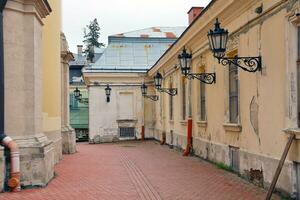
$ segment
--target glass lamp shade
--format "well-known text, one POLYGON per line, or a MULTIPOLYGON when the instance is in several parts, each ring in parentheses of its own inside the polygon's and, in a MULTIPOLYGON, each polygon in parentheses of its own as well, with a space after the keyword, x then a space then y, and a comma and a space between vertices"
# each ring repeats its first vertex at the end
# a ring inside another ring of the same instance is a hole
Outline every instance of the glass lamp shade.
POLYGON ((81 94, 80 95, 80 91, 76 86, 76 89, 74 91, 74 96, 75 98, 79 98, 81 94))
POLYGON ((184 48, 181 54, 178 55, 178 59, 181 70, 183 75, 187 76, 190 72, 191 68, 192 56, 191 54, 187 53, 186 49, 184 48))
POLYGON ((141 87, 142 94, 144 97, 147 93, 147 86, 143 83, 141 87))
POLYGON ((155 88, 158 89, 160 89, 162 84, 162 76, 158 71, 157 73, 154 77, 155 88))
POLYGON ((111 89, 108 84, 107 87, 105 89, 106 96, 109 97, 111 93, 111 89))
POLYGON ((217 18, 216 21, 214 30, 210 30, 208 33, 209 44, 212 51, 215 57, 219 59, 224 57, 225 55, 228 38, 229 33, 228 32, 228 31, 220 27, 220 24, 217 18))
POLYGON ((76 99, 81 100, 82 100, 82 94, 79 94, 79 97, 76 99))

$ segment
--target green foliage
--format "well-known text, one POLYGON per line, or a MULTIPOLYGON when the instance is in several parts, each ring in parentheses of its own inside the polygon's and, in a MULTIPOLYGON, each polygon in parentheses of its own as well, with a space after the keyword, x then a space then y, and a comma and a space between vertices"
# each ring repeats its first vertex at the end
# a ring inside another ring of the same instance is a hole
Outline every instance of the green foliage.
POLYGON ((99 47, 104 46, 104 44, 99 42, 100 34, 100 27, 96 18, 92 21, 90 21, 90 24, 86 26, 86 27, 84 30, 84 38, 83 42, 85 43, 86 47, 84 51, 85 55, 86 55, 88 60, 92 62, 94 57, 94 47, 99 47))
POLYGON ((227 164, 221 163, 216 163, 217 168, 222 169, 226 171, 233 172, 233 169, 229 166, 225 165, 227 164))

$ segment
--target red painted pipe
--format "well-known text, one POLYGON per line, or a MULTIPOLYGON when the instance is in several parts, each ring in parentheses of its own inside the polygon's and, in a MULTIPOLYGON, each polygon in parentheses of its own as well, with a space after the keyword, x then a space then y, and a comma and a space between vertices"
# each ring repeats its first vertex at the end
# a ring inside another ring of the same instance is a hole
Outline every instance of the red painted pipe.
POLYGON ((190 119, 192 118, 188 119, 187 134, 187 146, 183 154, 183 156, 188 156, 192 148, 192 119, 190 119))
POLYGON ((145 140, 145 126, 142 126, 141 133, 141 140, 145 140))
POLYGON ((160 143, 162 145, 166 144, 166 133, 164 131, 162 134, 162 139, 160 143))

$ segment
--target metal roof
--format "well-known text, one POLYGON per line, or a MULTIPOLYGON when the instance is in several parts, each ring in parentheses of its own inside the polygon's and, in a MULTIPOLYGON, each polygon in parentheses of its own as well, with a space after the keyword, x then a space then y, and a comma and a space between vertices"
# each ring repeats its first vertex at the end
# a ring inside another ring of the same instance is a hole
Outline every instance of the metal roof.
POLYGON ((148 38, 178 38, 183 32, 186 28, 187 27, 150 27, 152 28, 147 28, 129 32, 121 33, 110 36, 109 37, 109 38, 114 37, 123 37, 148 38))
POLYGON ((186 28, 180 27, 167 27, 159 29, 162 32, 158 32, 158 27, 155 33, 151 27, 152 34, 150 34, 150 29, 143 29, 137 31, 129 32, 122 37, 110 37, 109 43, 102 56, 94 63, 83 69, 84 72, 146 72, 164 53, 177 39, 180 35, 186 28), (171 37, 163 36, 163 30, 177 35, 175 38, 171 37), (135 37, 138 35, 144 33, 149 33, 149 36, 150 37, 135 37))
POLYGON ((86 65, 87 61, 86 63, 86 57, 83 55, 73 53, 74 57, 74 61, 70 61, 69 64, 71 66, 82 66, 86 65))

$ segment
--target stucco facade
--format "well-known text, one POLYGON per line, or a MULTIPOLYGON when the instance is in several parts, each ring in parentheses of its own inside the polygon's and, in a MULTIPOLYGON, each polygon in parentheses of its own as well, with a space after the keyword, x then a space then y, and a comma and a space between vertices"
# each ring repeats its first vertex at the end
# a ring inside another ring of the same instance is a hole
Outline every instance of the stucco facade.
POLYGON ((83 71, 85 82, 88 87, 89 103, 89 139, 91 143, 99 143, 130 139, 140 139, 144 122, 144 104, 143 97, 141 93, 141 84, 145 81, 146 72, 166 50, 170 47, 183 31, 185 27, 154 27, 110 36, 108 46, 103 52, 100 58, 94 63, 88 65, 83 71), (105 93, 105 89, 108 84, 111 89, 110 99, 107 103, 107 97, 105 93))
MULTIPOLYGON (((57 0, 50 1, 42 0, 33 1, 29 0, 8 0, 3 12, 4 26, 4 47, 5 91, 5 133, 18 143, 20 150, 20 160, 21 182, 21 187, 32 186, 46 186, 49 181, 54 177, 54 166, 62 157, 62 126, 68 126, 68 115, 63 113, 68 110, 68 93, 63 99, 62 91, 69 91, 68 86, 68 62, 73 58, 66 45, 61 49, 61 41, 66 42, 61 36, 61 2, 57 0), (67 69, 64 72, 67 76, 62 76, 63 69, 67 69)), ((5 183, 5 176, 0 174, 0 182, 5 183)), ((9 158, 6 163, 1 164, 2 168, 9 165, 9 158)), ((74 152, 75 140, 72 150, 67 153, 74 152)), ((1 161, 3 161, 1 152, 1 161)), ((3 185, 1 183, 0 190, 3 185)))
MULTIPOLYGON (((141 128, 143 124, 143 117, 144 113, 143 104, 143 98, 140 92, 140 84, 143 80, 144 74, 126 74, 126 75, 118 73, 114 74, 105 74, 105 73, 89 80, 97 82, 101 81, 101 85, 90 84, 88 88, 89 92, 89 137, 90 143, 99 143, 117 141, 127 139, 141 139, 141 128), (124 128, 134 128, 134 135, 126 137, 120 135, 120 128, 124 128), (111 89, 110 101, 108 103, 105 92, 106 85, 109 84, 111 89)), ((87 73, 86 76, 90 76, 87 73)))
POLYGON ((42 81, 43 72, 42 67, 42 36, 43 18, 50 14, 51 8, 47 5, 46 1, 19 1, 9 0, 4 10, 4 62, 5 70, 5 133, 11 137, 18 143, 20 150, 21 185, 25 186, 32 185, 45 185, 54 176, 54 152, 53 143, 44 133, 43 126, 42 103, 43 96, 42 81))
POLYGON ((61 60, 61 17, 61 0, 48 0, 49 4, 51 5, 52 11, 50 16, 43 20, 44 24, 42 34, 42 39, 43 51, 42 55, 43 77, 43 130, 48 139, 52 141, 54 146, 54 159, 56 164, 62 158, 62 154, 61 119, 61 85, 62 87, 61 79, 62 75, 61 60))
MULTIPOLYGON (((152 119, 145 124, 146 136, 161 140, 165 133, 168 144, 185 149, 187 144, 187 119, 193 119, 193 150, 196 155, 214 162, 236 167, 236 171, 255 183, 268 187, 273 177, 280 158, 288 139, 288 132, 296 133, 298 138, 299 131, 297 123, 298 113, 297 104, 298 100, 297 87, 297 50, 298 36, 297 27, 299 23, 299 1, 292 0, 256 1, 219 0, 212 2, 188 28, 182 36, 169 50, 148 72, 148 78, 153 77, 158 71, 164 75, 163 85, 168 88, 171 81, 173 86, 178 88, 178 95, 173 98, 173 105, 174 119, 170 119, 169 96, 164 93, 160 93, 160 101, 145 107, 145 116, 152 119), (212 29, 216 18, 221 22, 221 26, 229 30, 230 34, 227 56, 262 56, 262 72, 250 73, 239 69, 237 77, 238 81, 238 123, 230 123, 229 116, 229 67, 221 65, 213 56, 209 48, 207 34, 212 29), (206 120, 200 120, 200 81, 185 79, 186 85, 186 97, 182 97, 183 79, 179 68, 175 69, 171 66, 178 65, 177 57, 185 46, 193 56, 192 64, 193 72, 203 71, 216 73, 216 84, 210 85, 205 85, 205 100, 206 120), (185 106, 186 114, 183 119, 183 98, 187 98, 185 106), (154 111, 147 113, 153 107, 154 111), (262 13, 258 12, 262 7, 262 13)), ((298 140, 295 140, 286 161, 276 187, 294 196, 299 192, 299 177, 296 176, 300 159, 298 140)))
POLYGON ((74 55, 70 52, 69 48, 68 43, 64 34, 62 32, 61 34, 61 73, 62 71, 61 78, 61 126, 62 148, 62 153, 66 154, 75 153, 76 151, 76 136, 75 131, 70 125, 70 106, 69 101, 70 103, 69 86, 69 62, 74 59, 74 55))

